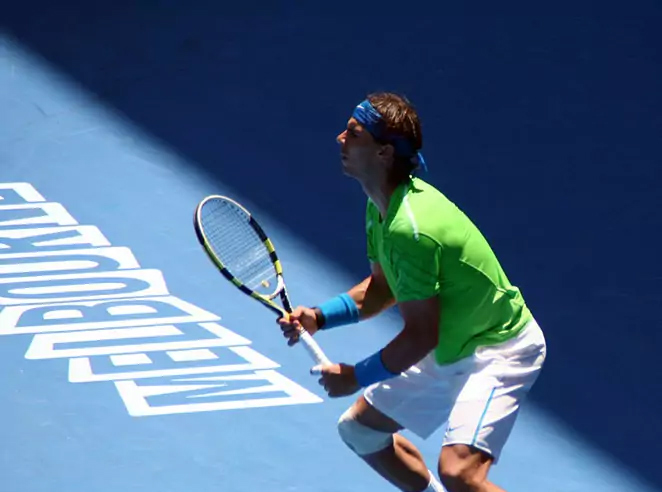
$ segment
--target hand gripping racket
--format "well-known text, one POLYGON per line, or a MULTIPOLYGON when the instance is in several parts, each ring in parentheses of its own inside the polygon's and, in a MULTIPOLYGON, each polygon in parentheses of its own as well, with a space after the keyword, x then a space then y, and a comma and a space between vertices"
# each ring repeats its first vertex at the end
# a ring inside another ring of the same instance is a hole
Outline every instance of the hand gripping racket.
MULTIPOLYGON (((209 257, 225 277, 242 292, 259 301, 268 308, 286 319, 292 311, 283 276, 282 266, 271 241, 251 214, 241 205, 227 196, 213 195, 205 198, 197 205, 194 218, 194 226, 197 237, 209 257), (278 296, 283 306, 274 301, 278 296)), ((299 332, 299 339, 317 364, 331 364, 317 343, 305 329, 301 328, 299 332)))

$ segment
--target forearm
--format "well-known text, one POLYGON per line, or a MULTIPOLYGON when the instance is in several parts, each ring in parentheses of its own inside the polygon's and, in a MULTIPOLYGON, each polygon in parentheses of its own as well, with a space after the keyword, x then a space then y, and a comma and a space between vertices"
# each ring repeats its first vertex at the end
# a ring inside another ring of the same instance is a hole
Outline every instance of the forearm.
POLYGON ((318 328, 325 329, 336 326, 355 323, 374 316, 395 303, 394 298, 385 280, 381 277, 376 277, 372 274, 346 292, 329 300, 314 308, 318 328))
POLYGON ((356 364, 354 368, 354 375, 358 384, 362 387, 397 376, 411 367, 421 360, 435 348, 438 338, 436 334, 430 330, 424 331, 406 327, 390 342, 382 349, 356 364))
POLYGON ((406 301, 399 305, 405 322, 402 331, 388 343, 385 347, 359 362, 354 367, 354 373, 357 381, 361 387, 365 387, 376 382, 387 380, 404 372, 419 362, 435 349, 440 339, 439 331, 440 315, 440 301, 438 297, 434 296, 426 299, 406 301))
POLYGON ((361 319, 367 319, 376 315, 394 305, 395 301, 393 296, 387 285, 383 285, 375 281, 371 274, 361 282, 349 290, 348 293, 352 298, 356 304, 359 310, 361 319))
POLYGON ((409 330, 406 326, 397 336, 382 349, 381 354, 381 361, 385 368, 391 373, 398 374, 408 369, 426 356, 436 347, 438 338, 437 333, 421 333, 413 330, 409 330))

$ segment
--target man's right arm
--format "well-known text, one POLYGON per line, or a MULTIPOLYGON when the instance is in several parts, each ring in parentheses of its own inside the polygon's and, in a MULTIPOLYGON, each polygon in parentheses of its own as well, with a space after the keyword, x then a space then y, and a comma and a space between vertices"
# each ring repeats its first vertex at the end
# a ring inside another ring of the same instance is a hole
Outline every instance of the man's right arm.
MULTIPOLYGON (((382 269, 378 263, 371 263, 372 274, 346 292, 352 299, 358 309, 360 321, 374 316, 394 305, 395 300, 382 269)), ((291 317, 277 319, 285 336, 288 340, 288 345, 292 346, 299 341, 298 327, 302 325, 309 333, 313 334, 323 327, 325 320, 319 307, 311 308, 300 306, 292 311, 291 317)))
MULTIPOLYGON (((380 264, 375 262, 371 264, 371 274, 362 281, 353 287, 347 292, 356 304, 359 310, 361 320, 365 320, 374 316, 389 308, 395 304, 395 300, 380 264)), ((319 309, 315 307, 315 313, 319 321, 323 324, 322 316, 319 309)))

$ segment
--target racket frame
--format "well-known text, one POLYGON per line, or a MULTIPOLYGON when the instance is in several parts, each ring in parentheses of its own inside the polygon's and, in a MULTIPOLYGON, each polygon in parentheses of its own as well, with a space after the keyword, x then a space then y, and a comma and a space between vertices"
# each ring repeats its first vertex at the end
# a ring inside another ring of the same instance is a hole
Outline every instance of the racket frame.
MULTIPOLYGON (((284 280, 282 265, 272 242, 255 218, 245 207, 232 198, 222 195, 209 195, 200 201, 196 207, 194 215, 194 228, 198 240, 204 249, 207 255, 223 276, 242 292, 260 302, 275 313, 287 319, 292 311, 292 307, 284 280), (213 200, 222 200, 230 203, 247 215, 248 223, 254 230, 265 247, 276 273, 277 284, 274 292, 269 295, 263 295, 248 287, 235 277, 214 252, 202 226, 201 215, 202 209, 205 204, 213 200), (283 306, 278 305, 274 300, 278 296, 283 306)), ((319 364, 331 364, 330 361, 310 334, 301 326, 299 330, 299 338, 313 359, 319 364)))

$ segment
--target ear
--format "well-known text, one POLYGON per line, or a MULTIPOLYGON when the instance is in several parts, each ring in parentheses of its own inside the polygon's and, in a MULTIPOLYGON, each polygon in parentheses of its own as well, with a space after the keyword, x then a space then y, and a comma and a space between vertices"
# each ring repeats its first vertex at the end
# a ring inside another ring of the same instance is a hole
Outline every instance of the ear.
POLYGON ((385 158, 390 159, 394 158, 394 154, 395 150, 393 146, 391 144, 381 145, 378 155, 381 157, 385 158))

